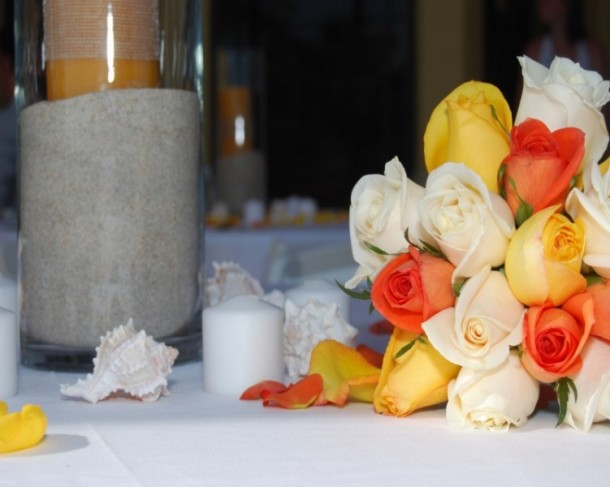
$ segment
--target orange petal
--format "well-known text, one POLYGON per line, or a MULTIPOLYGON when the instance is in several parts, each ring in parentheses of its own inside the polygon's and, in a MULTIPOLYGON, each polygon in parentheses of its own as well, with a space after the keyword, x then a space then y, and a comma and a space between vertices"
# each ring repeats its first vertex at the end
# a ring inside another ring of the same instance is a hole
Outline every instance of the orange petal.
POLYGON ((312 352, 309 370, 309 374, 321 374, 324 384, 324 397, 327 401, 337 405, 344 405, 348 399, 365 402, 372 402, 374 390, 379 379, 380 369, 372 365, 355 349, 334 340, 325 340, 318 343, 312 352))
POLYGON ((323 382, 322 377, 318 374, 312 374, 289 386, 284 391, 272 392, 263 397, 263 406, 278 407, 288 409, 304 409, 314 404, 321 394, 323 389, 323 382))
POLYGON ((262 381, 250 387, 244 391, 240 397, 241 400, 252 400, 265 399, 265 395, 266 396, 271 393, 276 393, 285 391, 288 387, 281 383, 276 381, 266 380, 267 381, 262 381))
POLYGON ((363 344, 359 344, 355 349, 366 359, 368 363, 380 369, 382 365, 383 361, 383 354, 363 344))
POLYGON ((370 333, 377 335, 391 335, 395 326, 387 320, 383 319, 370 325, 368 329, 370 333))

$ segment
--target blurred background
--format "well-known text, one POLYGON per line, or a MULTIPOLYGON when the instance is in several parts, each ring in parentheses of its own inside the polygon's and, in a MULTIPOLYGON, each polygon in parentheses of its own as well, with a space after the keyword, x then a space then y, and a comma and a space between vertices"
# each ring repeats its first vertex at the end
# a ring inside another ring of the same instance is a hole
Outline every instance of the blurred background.
MULTIPOLYGON (((237 206, 250 196, 270 201, 295 195, 314 199, 320 208, 347 209, 352 186, 363 174, 383 172, 383 164, 397 154, 411 178, 421 183, 425 180, 421 142, 428 116, 436 104, 457 85, 472 78, 497 84, 513 108, 517 107, 520 70, 515 56, 524 53, 550 21, 540 17, 540 4, 571 3, 564 0, 378 0, 208 0, 204 7, 206 99, 205 156, 209 205, 218 199, 237 198, 237 206), (252 187, 249 194, 228 194, 237 187, 252 187)), ((13 203, 14 161, 11 97, 12 1, 0 0, 0 27, 2 31, 0 141, 2 188, 2 206, 13 203)), ((582 33, 597 40, 604 71, 610 62, 610 3, 605 0, 576 0, 582 11, 582 33)))

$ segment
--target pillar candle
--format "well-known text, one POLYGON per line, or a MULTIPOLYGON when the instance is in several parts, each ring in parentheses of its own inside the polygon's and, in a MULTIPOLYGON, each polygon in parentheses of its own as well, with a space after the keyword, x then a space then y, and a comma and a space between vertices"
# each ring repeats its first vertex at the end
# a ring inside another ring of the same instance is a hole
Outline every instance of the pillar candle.
POLYGON ((159 70, 159 25, 158 0, 124 0, 120 1, 102 0, 45 0, 44 5, 44 34, 47 88, 47 99, 52 100, 67 98, 87 93, 116 88, 144 88, 158 86, 160 77, 159 70))
POLYGON ((18 344, 17 321, 15 313, 4 308, 0 308, 0 399, 12 396, 17 393, 18 373, 18 355, 17 350, 18 344))
POLYGON ((341 290, 337 285, 324 280, 306 280, 300 286, 287 290, 285 294, 286 298, 300 306, 306 305, 309 300, 314 297, 323 304, 328 305, 336 303, 341 314, 348 323, 350 322, 350 297, 341 290))
POLYGON ((284 310, 261 300, 255 295, 240 295, 226 300, 205 309, 203 313, 202 335, 203 343, 203 387, 206 392, 239 396, 247 388, 263 380, 283 381, 285 369, 283 350, 283 334, 284 310))
POLYGON ((17 300, 17 285, 15 280, 11 278, 6 276, 0 275, 0 307, 11 311, 16 314, 18 305, 17 300))

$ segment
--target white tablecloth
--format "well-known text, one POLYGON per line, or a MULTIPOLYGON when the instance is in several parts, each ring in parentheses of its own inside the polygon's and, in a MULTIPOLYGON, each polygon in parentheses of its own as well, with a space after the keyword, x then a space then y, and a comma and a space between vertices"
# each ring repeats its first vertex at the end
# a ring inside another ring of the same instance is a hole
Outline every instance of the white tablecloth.
POLYGON ((8 400, 12 411, 27 403, 39 403, 47 413, 49 422, 46 439, 40 445, 32 449, 0 456, 0 485, 52 486, 234 486, 461 486, 607 486, 610 478, 610 426, 597 426, 586 436, 567 427, 554 428, 555 417, 550 414, 537 414, 525 427, 505 433, 448 430, 442 410, 424 411, 402 419, 375 415, 370 404, 351 404, 344 407, 316 407, 299 411, 264 408, 260 402, 240 401, 235 398, 203 393, 201 362, 177 365, 170 377, 170 396, 153 403, 141 403, 133 400, 115 399, 95 404, 61 398, 59 384, 74 381, 81 375, 21 369, 19 395, 8 400))

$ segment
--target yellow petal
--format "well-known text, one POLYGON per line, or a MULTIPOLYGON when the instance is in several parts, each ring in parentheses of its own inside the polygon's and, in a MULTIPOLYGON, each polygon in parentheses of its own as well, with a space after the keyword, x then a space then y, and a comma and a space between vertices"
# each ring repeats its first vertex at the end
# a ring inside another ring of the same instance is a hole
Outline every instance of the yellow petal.
POLYGON ((512 292, 521 302, 528 306, 539 306, 549 300, 556 306, 561 304, 572 295, 583 290, 586 286, 586 281, 580 272, 584 247, 584 232, 580 226, 571 222, 563 215, 555 213, 559 206, 553 206, 535 213, 521 225, 513 236, 508 248, 505 265, 505 271, 512 292))
POLYGON ((544 228, 543 239, 545 255, 545 265, 547 277, 549 284, 549 300, 556 306, 563 304, 568 298, 586 289, 586 280, 580 272, 585 245, 585 234, 583 229, 577 224, 571 222, 563 215, 555 213, 549 219, 544 228))
POLYGON ((544 248, 542 237, 546 223, 558 206, 547 208, 536 213, 526 220, 517 230, 513 236, 508 248, 505 263, 505 272, 511 289, 516 298, 526 305, 542 305, 549 296, 549 286, 544 258, 544 248))
POLYGON ((316 345, 312 352, 308 374, 321 374, 324 384, 324 398, 333 404, 342 405, 351 400, 366 402, 373 402, 373 393, 379 378, 380 370, 372 365, 356 350, 334 340, 324 340, 316 345))
POLYGON ((0 401, 0 416, 2 416, 8 413, 8 406, 6 402, 2 401, 0 401))
POLYGON ((419 409, 446 402, 448 393, 447 388, 450 381, 457 376, 460 367, 447 361, 429 342, 416 341, 409 351, 396 359, 396 354, 408 344, 417 339, 418 335, 399 329, 395 328, 386 351, 380 379, 374 395, 374 404, 376 412, 397 416, 405 416, 419 409))
MULTIPOLYGON (((483 154, 483 163, 476 163, 476 167, 469 166, 476 171, 486 173, 484 180, 490 189, 497 188, 497 174, 493 174, 493 178, 487 174, 496 171, 503 157, 508 153, 509 147, 508 137, 504 129, 508 131, 512 128, 512 117, 509 105, 500 90, 492 84, 470 81, 459 86, 454 90, 434 109, 428 122, 424 136, 424 154, 427 170, 431 171, 448 161, 461 162, 469 165, 469 161, 457 160, 449 156, 454 155, 459 156, 458 152, 450 154, 449 149, 450 143, 450 132, 456 132, 451 137, 455 141, 459 140, 462 149, 470 144, 474 144, 479 147, 489 141, 483 154), (458 106, 463 113, 471 112, 470 122, 477 119, 476 129, 470 130, 462 123, 461 119, 450 121, 449 110, 453 103, 454 108, 458 106), (493 106, 500 124, 493 120, 491 108, 493 106), (492 158, 492 168, 488 167, 490 163, 485 164, 484 159, 492 158), (466 130, 467 136, 461 135, 461 130, 466 130)), ((476 156, 476 148, 469 152, 476 156)))
POLYGON ((446 157, 446 161, 461 162, 481 176, 488 189, 493 192, 498 193, 498 170, 504 158, 508 155, 510 148, 506 135, 497 126, 497 122, 491 118, 491 110, 487 104, 481 104, 473 106, 463 106, 456 102, 448 101, 447 113, 450 127, 446 157), (487 118, 482 117, 487 114, 487 118))
POLYGON ((40 406, 28 404, 24 405, 21 412, 7 414, 6 404, 0 403, 0 412, 4 411, 0 416, 0 453, 5 453, 19 450, 31 447, 39 443, 45 434, 47 423, 47 418, 40 406))

